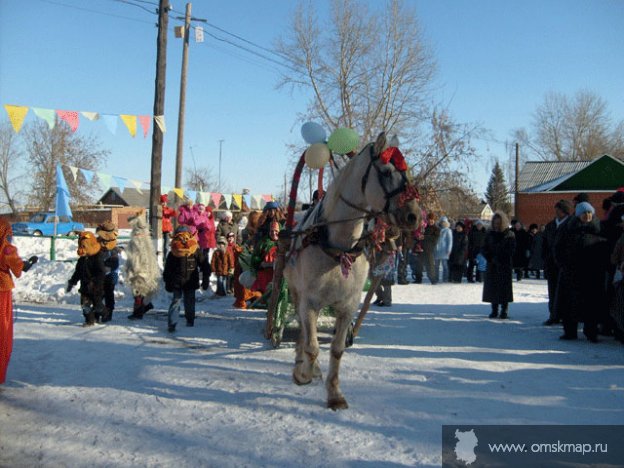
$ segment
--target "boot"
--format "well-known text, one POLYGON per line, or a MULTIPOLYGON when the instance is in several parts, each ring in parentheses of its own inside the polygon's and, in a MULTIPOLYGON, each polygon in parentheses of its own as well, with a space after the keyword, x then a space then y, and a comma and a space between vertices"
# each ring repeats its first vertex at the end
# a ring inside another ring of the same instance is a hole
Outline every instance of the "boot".
POLYGON ((496 304, 492 303, 491 305, 492 311, 490 315, 489 314, 489 318, 497 318, 498 316, 498 304, 496 304))
POLYGON ((500 319, 507 319, 508 317, 508 304, 504 303, 506 304, 502 304, 501 307, 500 319))
POLYGON ((87 312, 89 313, 84 314, 85 318, 85 323, 84 321, 83 327, 89 327, 94 325, 96 320, 95 317, 95 312, 93 311, 87 312))
POLYGON ((112 320, 112 316, 113 310, 108 308, 109 307, 105 307, 101 317, 101 322, 104 323, 108 322, 112 320))

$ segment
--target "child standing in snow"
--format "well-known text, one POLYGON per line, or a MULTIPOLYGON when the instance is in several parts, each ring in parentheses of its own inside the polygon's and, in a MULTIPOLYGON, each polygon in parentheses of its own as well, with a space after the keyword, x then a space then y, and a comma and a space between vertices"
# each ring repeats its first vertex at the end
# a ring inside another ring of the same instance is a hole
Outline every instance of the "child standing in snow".
POLYGON ((115 224, 110 221, 107 221, 97 226, 96 231, 97 238, 102 247, 102 251, 105 257, 104 262, 106 269, 106 274, 104 278, 104 297, 105 307, 102 319, 103 323, 112 320, 112 316, 115 306, 115 300, 114 295, 115 287, 118 281, 119 273, 119 249, 117 246, 117 240, 118 232, 115 224))
POLYGON ((227 284, 230 272, 234 270, 234 264, 233 253, 230 253, 227 247, 227 241, 225 237, 220 237, 217 241, 217 248, 213 254, 211 262, 212 271, 214 272, 217 277, 217 288, 215 296, 226 296, 227 292, 227 284))
POLYGON ((202 279, 201 286, 203 290, 207 290, 209 283, 209 273, 206 272, 204 258, 196 238, 190 231, 190 227, 179 225, 171 242, 171 249, 166 259, 163 275, 166 291, 173 293, 173 298, 169 308, 168 317, 168 331, 172 334, 175 330, 180 309, 180 303, 183 299, 186 321, 186 325, 190 327, 194 326, 195 312, 195 291, 200 287, 199 278, 199 271, 202 270, 202 279))
POLYGON ((67 285, 67 293, 79 282, 81 283, 79 291, 81 296, 81 305, 85 321, 84 326, 93 326, 97 320, 101 319, 104 312, 104 280, 106 272, 105 260, 106 254, 102 251, 102 247, 100 243, 92 232, 87 231, 80 233, 77 252, 80 257, 76 265, 75 270, 67 285))
POLYGON ((13 337, 13 319, 12 290, 14 286, 12 275, 19 279, 22 272, 26 271, 37 261, 37 257, 31 257, 28 261, 24 262, 19 256, 16 247, 11 244, 12 238, 12 229, 10 225, 4 218, 0 218, 0 385, 5 382, 7 370, 12 351, 13 337))

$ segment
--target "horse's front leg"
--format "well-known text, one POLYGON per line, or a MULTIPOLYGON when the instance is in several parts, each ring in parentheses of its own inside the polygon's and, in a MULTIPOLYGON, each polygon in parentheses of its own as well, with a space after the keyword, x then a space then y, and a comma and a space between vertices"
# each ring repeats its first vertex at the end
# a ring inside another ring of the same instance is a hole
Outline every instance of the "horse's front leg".
POLYGON ((339 382, 339 375, 340 363, 345 347, 346 337, 351 320, 351 312, 342 311, 337 311, 336 320, 336 331, 331 344, 330 361, 326 384, 328 396, 327 405, 331 410, 348 409, 348 404, 340 389, 339 382))
POLYGON ((318 311, 311 309, 304 300, 298 304, 298 312, 301 330, 298 342, 297 341, 295 366, 293 372, 293 381, 299 385, 309 384, 314 377, 320 377, 320 367, 318 363, 319 347, 317 333, 317 329, 318 311))

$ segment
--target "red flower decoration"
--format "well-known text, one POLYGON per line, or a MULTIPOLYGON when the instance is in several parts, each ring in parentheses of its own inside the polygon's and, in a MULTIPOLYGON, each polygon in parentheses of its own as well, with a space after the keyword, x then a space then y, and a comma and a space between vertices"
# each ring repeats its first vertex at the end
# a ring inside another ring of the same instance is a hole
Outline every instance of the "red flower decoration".
POLYGON ((400 151, 397 147, 389 147, 381 153, 379 157, 381 161, 385 164, 391 162, 395 166, 397 170, 402 172, 407 170, 408 168, 407 164, 404 157, 400 151))

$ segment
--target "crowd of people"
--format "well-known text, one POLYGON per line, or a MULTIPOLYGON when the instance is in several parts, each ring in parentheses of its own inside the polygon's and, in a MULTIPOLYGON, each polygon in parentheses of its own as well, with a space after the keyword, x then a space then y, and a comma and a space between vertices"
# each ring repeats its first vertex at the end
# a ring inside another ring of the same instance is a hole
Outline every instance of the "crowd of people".
POLYGON ((424 272, 432 285, 442 282, 461 283, 465 277, 468 283, 483 282, 483 301, 491 304, 490 318, 508 319, 509 315, 509 303, 513 302, 513 280, 520 281, 526 278, 546 279, 548 287, 548 306, 549 316, 544 325, 562 324, 564 332, 560 339, 576 340, 578 324, 583 322, 583 332, 589 341, 598 343, 598 335, 613 335, 620 341, 624 341, 624 290, 622 276, 624 269, 624 188, 620 188, 602 203, 603 214, 599 219, 586 193, 579 193, 572 201, 560 200, 554 206, 554 219, 546 225, 530 224, 527 230, 520 220, 509 221, 505 213, 495 212, 488 228, 482 220, 457 221, 451 230, 451 223, 445 215, 438 220, 434 213, 423 214, 425 220, 420 228, 412 232, 404 232, 395 242, 395 271, 384 270, 383 288, 378 291, 377 305, 391 305, 391 287, 395 273, 398 285, 408 284, 408 265, 413 283, 422 283, 424 272))
MULTIPOLYGON (((548 317, 544 326, 563 325, 563 340, 577 340, 579 322, 587 339, 595 343, 600 335, 612 335, 624 343, 624 187, 602 202, 602 216, 598 216, 586 193, 580 193, 571 201, 561 199, 554 206, 554 219, 545 225, 530 224, 527 230, 519 220, 509 221, 505 213, 495 212, 488 228, 482 220, 456 221, 451 230, 451 221, 444 215, 438 220, 434 213, 423 213, 423 224, 412 233, 385 228, 385 242, 372 258, 371 276, 380 278, 375 305, 392 306, 392 284, 408 284, 408 266, 414 283, 423 283, 424 273, 432 285, 442 282, 461 283, 465 277, 468 283, 483 283, 483 301, 491 304, 490 318, 507 319, 513 296, 513 281, 531 277, 546 280, 548 287, 548 317)), ((168 315, 168 332, 175 332, 182 304, 187 327, 194 326, 196 289, 209 290, 211 274, 217 278, 213 297, 234 296, 233 306, 244 309, 265 297, 271 286, 279 233, 286 217, 276 202, 267 202, 262 212, 251 212, 235 222, 231 211, 225 211, 217 223, 211 208, 199 203, 186 202, 175 209, 168 206, 168 198, 161 196, 163 247, 166 256, 162 277, 166 291, 172 294, 168 315)), ((95 232, 85 231, 79 234, 76 266, 67 284, 67 292, 79 283, 80 302, 86 326, 111 321, 115 307, 114 290, 119 278, 120 258, 117 228, 111 221, 97 225, 95 232)), ((150 300, 159 290, 161 274, 149 228, 144 217, 137 215, 132 221, 131 239, 125 251, 124 274, 134 298, 134 305, 130 320, 140 320, 153 306, 150 300)), ((12 347, 12 300, 13 278, 28 270, 38 259, 22 260, 11 242, 11 225, 0 217, 0 384, 4 381, 12 347)))

